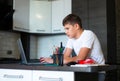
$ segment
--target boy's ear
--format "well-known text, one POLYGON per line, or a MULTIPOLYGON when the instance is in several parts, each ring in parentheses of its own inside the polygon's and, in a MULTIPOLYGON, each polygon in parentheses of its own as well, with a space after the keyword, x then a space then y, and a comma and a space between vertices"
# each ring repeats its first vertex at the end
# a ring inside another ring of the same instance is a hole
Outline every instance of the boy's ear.
POLYGON ((78 24, 74 24, 74 27, 77 29, 79 29, 79 25, 78 24))

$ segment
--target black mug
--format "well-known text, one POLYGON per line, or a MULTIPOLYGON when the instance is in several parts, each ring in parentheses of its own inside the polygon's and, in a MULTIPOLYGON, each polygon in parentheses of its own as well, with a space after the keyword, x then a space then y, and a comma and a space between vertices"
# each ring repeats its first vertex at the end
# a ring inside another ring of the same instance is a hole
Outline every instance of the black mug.
POLYGON ((63 66, 63 54, 53 54, 53 63, 59 66, 63 66))

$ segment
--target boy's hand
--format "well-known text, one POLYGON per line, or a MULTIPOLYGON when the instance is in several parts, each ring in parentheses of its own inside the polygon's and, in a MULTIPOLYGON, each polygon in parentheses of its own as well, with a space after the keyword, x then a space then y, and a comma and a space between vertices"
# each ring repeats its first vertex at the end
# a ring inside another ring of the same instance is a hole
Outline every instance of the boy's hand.
POLYGON ((40 62, 42 63, 46 62, 49 63, 53 63, 53 59, 52 59, 48 57, 44 58, 46 57, 40 57, 40 62))

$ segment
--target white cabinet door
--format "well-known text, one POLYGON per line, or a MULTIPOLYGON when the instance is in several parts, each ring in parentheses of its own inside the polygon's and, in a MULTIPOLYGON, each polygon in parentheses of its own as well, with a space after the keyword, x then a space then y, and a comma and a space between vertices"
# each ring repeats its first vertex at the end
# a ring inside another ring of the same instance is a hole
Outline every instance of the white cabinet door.
POLYGON ((14 5, 13 9, 14 7, 15 12, 13 16, 13 30, 24 31, 24 32, 39 33, 51 33, 51 1, 47 0, 14 0, 13 7, 14 5))
POLYGON ((64 33, 64 28, 62 24, 63 18, 67 15, 71 13, 71 0, 53 0, 52 3, 52 33, 64 33))
POLYGON ((46 1, 42 0, 30 0, 30 32, 39 33, 51 33, 51 1, 47 1, 47 0, 46 1))
POLYGON ((32 81, 32 71, 30 70, 22 70, 8 69, 0 69, 0 81, 32 81))
POLYGON ((67 15, 72 13, 72 0, 64 0, 64 17, 67 16, 67 15))
POLYGON ((74 81, 74 72, 70 72, 58 71, 43 71, 37 70, 33 70, 33 81, 74 81))
POLYGON ((22 31, 29 32, 29 0, 13 0, 13 8, 15 11, 13 15, 13 30, 17 30, 22 31))

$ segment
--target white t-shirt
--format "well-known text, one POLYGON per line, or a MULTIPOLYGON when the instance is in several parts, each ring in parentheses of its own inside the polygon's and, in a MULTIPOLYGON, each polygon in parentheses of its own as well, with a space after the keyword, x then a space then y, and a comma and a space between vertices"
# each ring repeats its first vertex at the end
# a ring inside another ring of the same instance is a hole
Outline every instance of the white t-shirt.
POLYGON ((80 37, 77 39, 69 39, 67 43, 66 48, 69 48, 74 49, 75 53, 78 55, 80 51, 80 50, 82 47, 86 47, 91 49, 90 53, 89 53, 87 58, 90 58, 94 60, 99 64, 104 64, 105 62, 105 61, 101 47, 99 41, 97 37, 92 31, 88 30, 84 30, 80 37))

